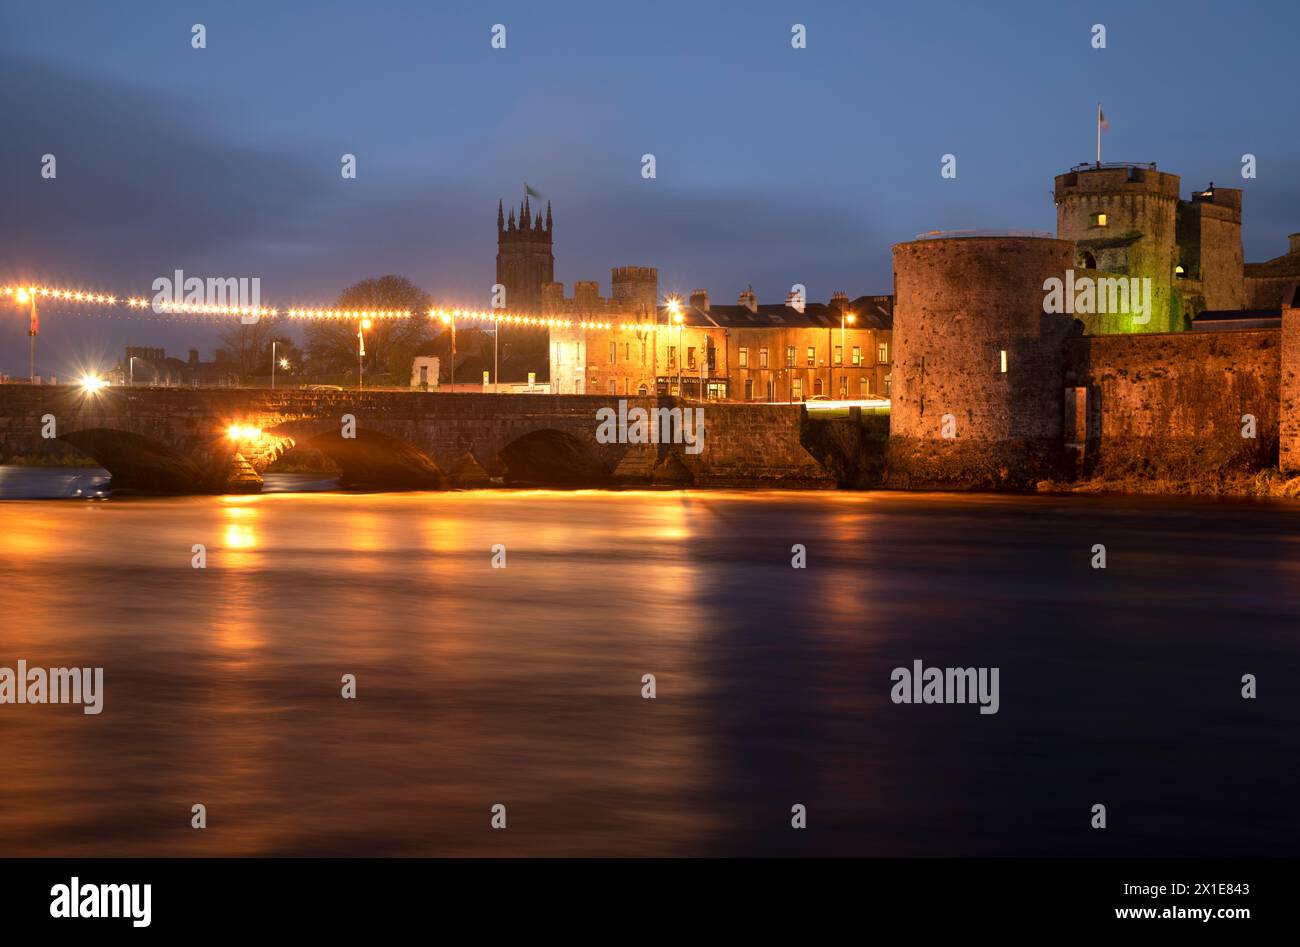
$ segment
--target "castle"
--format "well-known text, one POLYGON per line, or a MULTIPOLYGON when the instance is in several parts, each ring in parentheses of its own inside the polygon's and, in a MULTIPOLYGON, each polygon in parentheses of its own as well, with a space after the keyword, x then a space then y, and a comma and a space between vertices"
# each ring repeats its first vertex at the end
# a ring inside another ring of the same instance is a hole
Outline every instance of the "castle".
POLYGON ((1262 264, 1244 264, 1240 238, 1242 191, 1212 186, 1181 201, 1178 176, 1141 164, 1079 166, 1056 178, 1057 236, 933 234, 893 247, 896 295, 894 313, 895 365, 887 478, 897 486, 1026 486, 1037 479, 1074 477, 1191 479, 1223 472, 1300 468, 1300 264, 1300 235, 1291 235, 1288 253, 1262 264), (1088 287, 1149 279, 1151 310, 1138 314, 1132 305, 1075 313, 1051 309, 1045 290, 1055 282, 1088 287))

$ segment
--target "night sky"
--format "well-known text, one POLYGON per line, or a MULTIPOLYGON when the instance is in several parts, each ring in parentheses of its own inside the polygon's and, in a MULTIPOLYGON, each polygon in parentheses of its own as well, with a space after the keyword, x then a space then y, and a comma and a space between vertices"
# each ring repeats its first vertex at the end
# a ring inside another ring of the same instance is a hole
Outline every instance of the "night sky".
MULTIPOLYGON (((261 277, 264 305, 330 304, 347 283, 385 273, 403 274, 448 303, 485 305, 494 276, 496 200, 520 200, 525 181, 554 202, 558 280, 598 279, 606 295, 611 265, 657 265, 665 293, 703 287, 725 303, 751 282, 763 301, 783 301, 792 283, 804 283, 811 299, 891 291, 889 246, 929 229, 1015 228, 1053 231, 1052 176, 1094 156, 1096 102, 1102 101, 1112 129, 1103 136, 1103 160, 1152 161, 1183 177, 1183 195, 1210 182, 1244 188, 1244 243, 1248 261, 1277 257, 1300 224, 1300 128, 1294 52, 1300 13, 1295 1, 1220 3, 504 3, 6 2, 0 15, 0 279, 141 296, 175 268, 202 277, 261 277), (1258 156, 1258 179, 1241 181, 1241 155, 1258 156), (942 154, 957 156, 957 180, 939 177, 942 154), (357 180, 339 175, 344 152, 358 156, 357 180), (1107 49, 1090 48, 1091 24, 1107 26, 1107 49), (794 23, 807 26, 808 49, 790 48, 794 23), (507 26, 507 49, 489 47, 494 23, 507 26), (44 153, 57 156, 57 179, 40 178, 44 153), (194 23, 207 27, 207 49, 190 48, 194 23), (657 179, 641 178, 642 154, 657 158, 657 179)), ((163 319, 78 317, 52 305, 43 315, 36 370, 65 374, 88 360, 117 357, 123 344, 199 347, 210 358, 215 328, 163 319)), ((26 375, 26 315, 9 305, 0 314, 0 370, 26 375)))

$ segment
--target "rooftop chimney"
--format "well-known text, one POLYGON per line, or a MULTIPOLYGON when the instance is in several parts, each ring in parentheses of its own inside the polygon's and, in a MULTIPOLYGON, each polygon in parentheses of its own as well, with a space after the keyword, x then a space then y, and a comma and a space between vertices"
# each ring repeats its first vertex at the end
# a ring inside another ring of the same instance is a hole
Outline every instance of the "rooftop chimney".
POLYGON ((744 306, 751 312, 757 312, 757 304, 756 297, 751 284, 746 291, 741 292, 738 297, 738 304, 744 306))
POLYGON ((709 298, 707 290, 703 289, 691 290, 689 301, 692 307, 704 312, 709 312, 709 298))

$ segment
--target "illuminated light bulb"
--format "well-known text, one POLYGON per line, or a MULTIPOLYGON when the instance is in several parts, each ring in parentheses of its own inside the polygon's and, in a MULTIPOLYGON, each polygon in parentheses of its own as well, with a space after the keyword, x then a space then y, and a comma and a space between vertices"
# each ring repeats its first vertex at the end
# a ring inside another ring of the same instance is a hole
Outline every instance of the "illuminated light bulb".
POLYGON ((230 425, 227 430, 227 435, 230 440, 238 440, 240 437, 242 429, 239 425, 230 425))

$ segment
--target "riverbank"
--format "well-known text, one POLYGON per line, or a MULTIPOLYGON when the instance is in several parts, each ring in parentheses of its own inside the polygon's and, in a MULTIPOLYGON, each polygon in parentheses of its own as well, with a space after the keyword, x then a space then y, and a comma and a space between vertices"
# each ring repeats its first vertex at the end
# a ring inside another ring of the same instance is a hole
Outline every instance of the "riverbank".
POLYGON ((1300 497, 1300 477, 1288 478, 1274 467, 1254 474, 1238 473, 1218 473, 1187 479, 1129 477, 1125 478, 1095 478, 1079 481, 1039 481, 1035 492, 1042 494, 1087 494, 1091 495, 1114 494, 1145 495, 1292 498, 1300 497))

